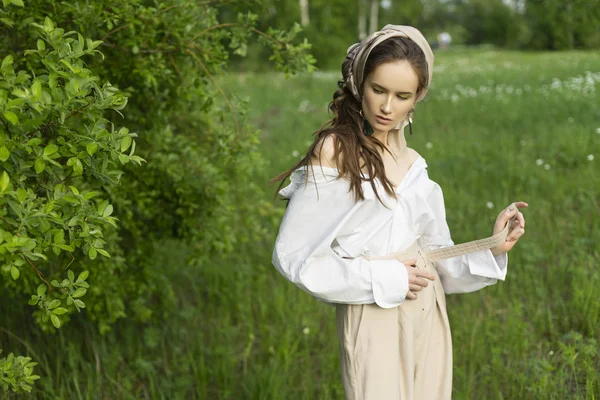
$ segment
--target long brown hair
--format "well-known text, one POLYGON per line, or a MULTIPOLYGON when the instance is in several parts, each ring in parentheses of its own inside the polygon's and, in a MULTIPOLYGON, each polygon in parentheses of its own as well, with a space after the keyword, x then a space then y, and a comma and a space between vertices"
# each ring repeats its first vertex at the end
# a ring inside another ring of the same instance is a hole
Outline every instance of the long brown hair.
MULTIPOLYGON (((335 135, 334 159, 340 176, 350 181, 350 189, 354 194, 356 201, 364 200, 364 193, 361 185, 362 181, 369 181, 377 197, 381 201, 375 185, 377 178, 382 184, 384 189, 390 196, 394 196, 393 183, 386 177, 383 161, 378 150, 389 151, 383 143, 376 139, 364 134, 364 120, 360 113, 362 105, 352 94, 345 84, 351 70, 351 58, 347 57, 342 65, 342 80, 338 81, 338 87, 327 109, 333 113, 333 117, 322 125, 314 134, 315 138, 306 155, 291 168, 275 177, 270 182, 280 182, 278 191, 293 171, 301 167, 311 165, 311 159, 320 153, 325 140, 329 135, 335 135)), ((374 47, 371 51, 365 65, 364 77, 368 76, 376 67, 384 63, 399 60, 405 60, 411 63, 419 78, 419 83, 415 98, 428 84, 428 67, 425 56, 421 48, 411 39, 404 37, 391 37, 374 47)))

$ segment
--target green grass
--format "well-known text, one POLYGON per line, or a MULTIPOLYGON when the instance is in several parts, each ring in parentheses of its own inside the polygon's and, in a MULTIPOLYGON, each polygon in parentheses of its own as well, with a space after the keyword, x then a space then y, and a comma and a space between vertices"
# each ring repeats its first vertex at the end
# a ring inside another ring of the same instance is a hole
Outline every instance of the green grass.
MULTIPOLYGON (((447 297, 454 345, 454 399, 600 399, 600 355, 598 351, 600 312, 600 250, 600 94, 600 54, 576 52, 562 53, 527 53, 484 51, 458 51, 437 54, 432 88, 426 101, 417 106, 410 145, 427 159, 430 177, 444 188, 448 219, 455 243, 489 235, 498 212, 513 200, 528 201, 526 234, 510 254, 508 280, 475 293, 447 297)), ((333 308, 319 303, 286 281, 270 264, 271 248, 277 232, 278 218, 269 217, 263 222, 272 235, 266 240, 241 246, 242 262, 225 260, 217 265, 185 265, 186 247, 178 243, 157 244, 156 268, 161 268, 176 290, 179 304, 165 322, 137 326, 121 320, 107 336, 100 336, 90 323, 75 319, 56 335, 43 335, 30 321, 27 307, 23 319, 5 317, 10 305, 0 305, 0 349, 34 357, 40 364, 35 371, 44 378, 35 385, 37 398, 74 399, 333 399, 342 399, 333 308)), ((265 200, 271 200, 275 188, 266 184, 267 179, 290 167, 306 149, 315 130, 328 119, 326 108, 339 78, 338 71, 286 79, 280 74, 230 76, 221 81, 228 92, 250 100, 248 119, 263 132, 259 149, 267 165, 255 177, 265 189, 265 200)), ((284 202, 276 202, 281 215, 284 202)))

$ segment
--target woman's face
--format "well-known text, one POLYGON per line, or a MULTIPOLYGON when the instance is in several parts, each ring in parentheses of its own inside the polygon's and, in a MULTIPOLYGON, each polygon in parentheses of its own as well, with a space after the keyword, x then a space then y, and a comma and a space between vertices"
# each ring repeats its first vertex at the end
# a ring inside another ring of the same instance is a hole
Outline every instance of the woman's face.
POLYGON ((379 65, 365 78, 363 89, 363 98, 362 102, 363 114, 374 129, 374 134, 387 132, 394 128, 404 120, 414 104, 419 81, 418 76, 411 64, 404 60, 396 60, 379 65))

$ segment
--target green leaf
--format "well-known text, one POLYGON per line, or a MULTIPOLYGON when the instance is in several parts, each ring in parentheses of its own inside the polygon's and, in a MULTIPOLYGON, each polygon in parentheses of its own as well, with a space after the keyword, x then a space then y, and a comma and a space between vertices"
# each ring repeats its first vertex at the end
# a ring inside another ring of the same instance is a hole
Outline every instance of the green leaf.
POLYGON ((40 158, 37 158, 34 164, 35 172, 38 174, 40 174, 45 170, 46 164, 44 160, 40 158))
POLYGON ((38 39, 37 42, 37 47, 39 51, 42 51, 46 49, 45 43, 42 39, 38 39))
POLYGON ((85 288, 78 288, 72 295, 73 298, 77 298, 81 297, 85 295, 87 291, 85 288))
POLYGON ((91 247, 90 248, 88 253, 91 260, 92 260, 96 259, 97 255, 97 250, 95 248, 91 247))
POLYGON ((40 81, 36 79, 33 84, 31 88, 32 93, 35 99, 39 98, 42 92, 41 83, 40 81))
POLYGON ((13 56, 11 55, 7 55, 3 60, 0 67, 0 70, 5 73, 8 72, 9 67, 12 67, 13 61, 13 56))
POLYGON ((132 136, 125 136, 121 141, 121 152, 125 152, 130 146, 133 140, 131 137, 132 136))
POLYGON ((90 142, 86 147, 86 150, 90 156, 93 156, 96 152, 98 149, 98 144, 94 142, 90 142))
POLYGON ((67 274, 70 281, 74 281, 75 279, 74 274, 72 270, 68 270, 67 274))
POLYGON ((80 308, 85 308, 85 303, 82 301, 77 299, 75 300, 74 301, 75 305, 80 308))
POLYGON ((48 144, 44 149, 44 155, 47 156, 51 155, 57 152, 58 150, 58 146, 54 144, 48 144))
POLYGON ((10 182, 10 179, 6 171, 3 171, 2 177, 1 175, 0 178, 0 191, 3 192, 7 189, 10 182))
POLYGON ((27 191, 26 190, 22 188, 18 188, 16 192, 17 192, 17 197, 20 203, 22 203, 27 199, 28 195, 27 191))
POLYGON ((45 16, 44 27, 44 28, 46 32, 50 32, 54 30, 54 24, 50 18, 46 17, 45 16))
POLYGON ((121 153, 118 157, 120 162, 124 165, 125 164, 129 161, 129 156, 122 154, 121 153))
POLYGON ((37 290, 36 291, 38 296, 41 296, 46 293, 47 288, 44 284, 40 284, 37 288, 37 290))
POLYGON ((102 249, 97 249, 98 253, 99 253, 104 256, 108 258, 110 258, 110 254, 106 251, 102 249))
POLYGON ((58 315, 62 315, 68 312, 68 310, 66 308, 60 307, 53 310, 52 313, 58 315))
POLYGON ((81 272, 79 276, 78 277, 78 281, 79 279, 83 281, 85 281, 88 277, 89 275, 89 271, 86 270, 86 271, 81 272))
POLYGON ((13 280, 17 280, 19 278, 20 274, 20 270, 13 265, 12 264, 10 273, 13 280))
POLYGON ((24 4, 22 0, 11 0, 12 4, 16 5, 17 6, 24 7, 24 4))
POLYGON ((6 119, 14 125, 17 125, 19 121, 17 115, 14 113, 10 111, 4 111, 3 114, 6 119))
POLYGON ((77 195, 81 194, 80 193, 76 187, 74 186, 69 186, 74 194, 77 195))
POLYGON ((1 162, 5 162, 9 157, 10 156, 10 152, 7 148, 6 146, 2 146, 1 148, 0 146, 0 160, 1 162))
POLYGON ((50 316, 52 324, 58 329, 61 325, 60 319, 55 314, 51 314, 50 316))
POLYGON ((53 299, 48 305, 48 309, 52 309, 57 308, 60 304, 61 303, 59 299, 53 299))
POLYGON ((111 215, 113 212, 113 206, 109 204, 110 205, 107 205, 103 212, 103 217, 107 217, 111 215))

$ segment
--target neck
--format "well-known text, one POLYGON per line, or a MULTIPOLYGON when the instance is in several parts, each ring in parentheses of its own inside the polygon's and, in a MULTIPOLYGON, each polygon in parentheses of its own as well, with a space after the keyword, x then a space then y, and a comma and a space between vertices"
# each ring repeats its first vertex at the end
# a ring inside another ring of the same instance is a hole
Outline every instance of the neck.
POLYGON ((372 135, 391 150, 393 154, 399 155, 405 152, 407 148, 407 144, 401 129, 399 130, 394 129, 389 131, 376 132, 372 135))

